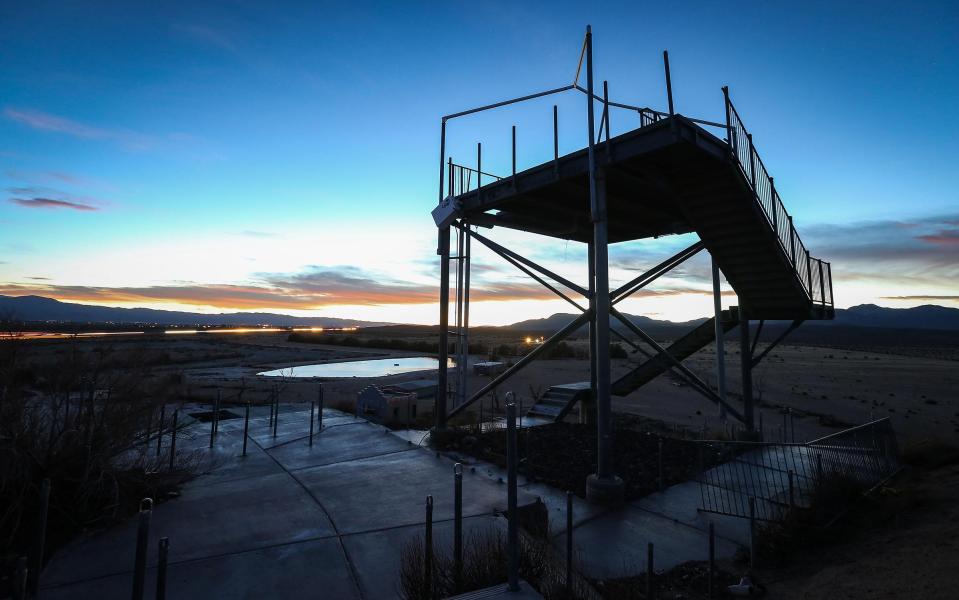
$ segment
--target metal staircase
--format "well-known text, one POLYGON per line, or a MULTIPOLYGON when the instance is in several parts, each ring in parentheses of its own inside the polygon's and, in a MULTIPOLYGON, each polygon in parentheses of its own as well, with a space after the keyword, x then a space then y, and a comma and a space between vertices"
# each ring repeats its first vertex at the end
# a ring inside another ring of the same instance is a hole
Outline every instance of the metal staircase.
POLYGON ((557 422, 562 421, 577 402, 588 399, 590 394, 590 381, 551 386, 535 404, 528 410, 527 415, 552 419, 557 422))

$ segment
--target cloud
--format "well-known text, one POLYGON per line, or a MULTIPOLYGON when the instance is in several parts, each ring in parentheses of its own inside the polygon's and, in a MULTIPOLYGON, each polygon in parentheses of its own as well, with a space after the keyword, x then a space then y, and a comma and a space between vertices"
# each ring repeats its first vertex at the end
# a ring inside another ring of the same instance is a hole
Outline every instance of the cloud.
POLYGON ((14 187, 6 190, 14 195, 8 199, 11 203, 30 208, 55 209, 69 209, 88 212, 100 210, 107 203, 101 200, 72 194, 51 188, 32 186, 26 187, 14 187))
POLYGON ((20 109, 7 106, 4 110, 4 115, 9 119, 34 129, 67 135, 83 139, 104 140, 113 141, 130 150, 146 150, 155 144, 149 136, 134 131, 123 129, 108 129, 92 126, 75 121, 68 118, 31 109, 20 109))
POLYGON ((918 237, 917 239, 936 245, 947 246, 959 246, 959 228, 955 229, 947 230, 942 230, 934 234, 924 235, 918 237))
POLYGON ((22 206, 30 208, 59 209, 70 209, 80 211, 98 211, 98 207, 86 204, 75 202, 39 197, 32 198, 10 198, 9 202, 22 206))

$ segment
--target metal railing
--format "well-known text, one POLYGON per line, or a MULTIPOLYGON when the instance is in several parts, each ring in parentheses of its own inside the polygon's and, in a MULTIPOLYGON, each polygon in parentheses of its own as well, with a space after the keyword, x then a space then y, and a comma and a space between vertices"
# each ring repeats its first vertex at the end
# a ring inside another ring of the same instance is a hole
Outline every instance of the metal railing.
POLYGON ((477 170, 477 169, 453 163, 451 159, 448 163, 448 196, 457 197, 468 192, 475 190, 483 184, 484 178, 488 184, 503 179, 502 177, 486 172, 477 170))
POLYGON ((775 188, 774 182, 754 146, 751 135, 746 129, 737 111, 729 98, 728 89, 724 87, 727 138, 732 153, 750 185, 768 223, 776 235, 786 256, 790 259, 797 277, 814 305, 833 306, 831 271, 830 263, 810 256, 798 234, 775 188))
POLYGON ((790 509, 809 506, 815 494, 826 479, 839 477, 855 481, 867 490, 884 481, 899 470, 898 451, 895 436, 888 417, 805 443, 775 443, 732 441, 700 441, 702 454, 711 456, 716 466, 702 470, 699 479, 703 511, 746 518, 750 516, 750 498, 754 501, 754 518, 765 521, 781 521, 790 509))

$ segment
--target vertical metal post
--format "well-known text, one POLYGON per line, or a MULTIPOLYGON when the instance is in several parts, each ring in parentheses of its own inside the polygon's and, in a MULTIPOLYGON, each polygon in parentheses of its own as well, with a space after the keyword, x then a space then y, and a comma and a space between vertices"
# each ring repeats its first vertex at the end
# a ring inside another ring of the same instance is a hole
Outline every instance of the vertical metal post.
POLYGON ((216 436, 218 433, 218 428, 220 416, 221 398, 221 391, 218 387, 216 398, 213 417, 214 417, 214 432, 216 436))
POLYGON ((318 400, 317 429, 321 434, 323 427, 323 419, 324 397, 324 389, 321 383, 318 387, 318 400))
POLYGON ((599 502, 619 502, 622 490, 621 482, 612 474, 611 439, 611 413, 609 343, 609 329, 610 307, 608 269, 608 248, 605 174, 597 169, 595 155, 592 50, 592 39, 591 28, 587 27, 586 40, 587 84, 589 144, 588 148, 590 209, 593 226, 595 273, 595 340, 597 431, 598 436, 597 472, 587 480, 587 494, 593 500, 599 502))
POLYGON ((825 300, 825 281, 823 275, 823 261, 818 261, 819 274, 820 284, 820 290, 821 295, 820 297, 821 303, 824 307, 826 303, 825 300))
POLYGON ((211 408, 210 419, 209 444, 209 449, 213 450, 212 449, 214 445, 215 433, 215 400, 211 408))
POLYGON ((739 306, 740 316, 741 368, 743 407, 744 424, 748 432, 754 431, 752 385, 751 372, 752 368, 751 364, 752 360, 750 344, 749 321, 742 306, 739 306))
POLYGON ((139 515, 135 553, 132 595, 132 600, 142 600, 144 591, 147 553, 147 548, 152 510, 152 499, 148 498, 144 498, 141 502, 139 515))
POLYGON ((36 536, 34 544, 32 563, 29 569, 29 588, 35 596, 38 594, 45 550, 45 546, 49 509, 49 503, 51 487, 51 482, 49 478, 45 478, 41 481, 39 502, 40 510, 38 519, 36 536))
POLYGON ((590 240, 587 244, 588 276, 588 303, 591 314, 588 325, 589 348, 588 353, 590 364, 590 394, 589 403, 581 406, 581 423, 595 425, 595 419, 597 392, 596 378, 597 374, 596 361, 596 345, 595 341, 596 327, 595 284, 595 240, 590 240))
POLYGON ((812 276, 810 252, 808 249, 804 252, 806 253, 807 281, 808 282, 807 286, 809 293, 811 302, 813 298, 812 281, 812 276))
POLYGON ((161 405, 161 409, 159 422, 156 455, 158 458, 161 454, 162 441, 163 433, 163 428, 165 417, 165 403, 161 405))
POLYGON ((460 262, 463 266, 463 274, 464 278, 463 289, 462 352, 462 356, 461 377, 460 381, 461 389, 461 402, 465 401, 467 394, 469 350, 469 319, 470 297, 471 263, 471 236, 469 225, 465 224, 466 225, 463 231, 464 239, 464 255, 460 262))
POLYGON ((309 431, 309 447, 312 447, 313 444, 314 428, 315 402, 311 399, 309 422, 310 422, 309 431))
POLYGON ((515 178, 516 172, 516 127, 514 124, 512 127, 512 168, 513 186, 515 190, 516 184, 515 178))
POLYGON ((731 120, 731 107, 729 99, 729 93, 728 86, 723 86, 722 89, 724 97, 725 115, 726 119, 727 139, 731 152, 738 162, 737 142, 733 132, 731 120))
POLYGON ((709 528, 708 572, 707 584, 708 586, 708 598, 712 600, 714 593, 715 554, 715 536, 714 523, 710 521, 709 528))
POLYGON ((511 402, 506 406, 507 416, 507 449, 508 483, 507 489, 508 497, 508 534, 507 539, 509 563, 508 568, 508 587, 510 591, 519 591, 518 576, 518 526, 517 503, 517 461, 516 404, 511 402))
POLYGON ((755 159, 756 155, 753 144, 752 134, 748 133, 746 135, 747 138, 749 154, 751 183, 754 195, 758 197, 758 191, 756 187, 756 174, 755 159))
POLYGON ((572 597, 572 574, 573 552, 573 495, 572 491, 567 491, 566 496, 566 534, 566 591, 568 597, 572 597))
MULTIPOLYGON (((827 269, 829 284, 829 305, 834 305, 833 294, 833 285, 831 275, 831 265, 827 269)), ((825 306, 825 301, 824 304, 825 306)))
POLYGON ((424 560, 425 574, 426 597, 432 598, 433 578, 433 499, 432 495, 428 495, 426 499, 426 510, 425 553, 424 560))
POLYGON ((720 277, 719 267, 714 257, 711 258, 713 290, 714 316, 714 334, 716 342, 716 359, 718 394, 722 401, 719 405, 719 419, 726 419, 725 403, 727 399, 726 394, 724 331, 722 320, 722 306, 719 275, 720 277))
POLYGON ((171 442, 169 460, 169 470, 173 472, 175 465, 176 439, 177 435, 178 409, 174 411, 171 429, 171 442))
POLYGON ((273 397, 274 407, 274 416, 272 426, 272 433, 274 438, 277 438, 277 433, 279 413, 279 397, 278 390, 274 389, 273 397))
POLYGON ((559 154, 558 151, 558 105, 553 105, 553 132, 554 138, 553 142, 554 156, 554 172, 558 175, 559 166, 558 161, 559 154))
POLYGON ((454 575, 456 591, 459 592, 462 585, 463 555, 463 534, 462 491, 463 471, 462 464, 456 463, 454 466, 454 547, 453 551, 454 557, 454 575))
POLYGON ((674 114, 674 107, 671 83, 670 67, 669 64, 668 51, 664 50, 663 55, 665 75, 668 103, 669 114, 672 118, 674 114))
POLYGON ((776 194, 774 184, 774 178, 769 175, 770 199, 770 203, 772 210, 773 228, 777 238, 779 237, 778 222, 778 206, 776 200, 776 194))
POLYGON ((794 268, 796 267, 796 255, 795 232, 795 228, 793 224, 793 216, 788 216, 789 227, 790 233, 790 250, 792 263, 794 268))
POLYGON ((244 431, 243 438, 242 455, 246 457, 247 451, 248 439, 249 423, 251 404, 249 399, 246 404, 245 411, 244 431))
POLYGON ((606 129, 605 133, 606 151, 607 160, 611 157, 611 151, 609 142, 610 134, 610 116, 608 94, 608 82, 604 79, 603 86, 604 118, 605 116, 606 129))
POLYGON ((166 581, 169 546, 169 537, 163 537, 159 539, 158 548, 158 560, 156 584, 156 600, 165 600, 166 596, 166 581))
POLYGON ((653 542, 649 542, 647 546, 646 591, 646 598, 652 600, 654 597, 655 590, 654 581, 654 546, 653 542))
POLYGON ((756 517, 755 512, 755 498, 750 496, 748 500, 749 516, 749 529, 750 551, 750 568, 754 569, 756 565, 756 525, 755 521, 756 517))

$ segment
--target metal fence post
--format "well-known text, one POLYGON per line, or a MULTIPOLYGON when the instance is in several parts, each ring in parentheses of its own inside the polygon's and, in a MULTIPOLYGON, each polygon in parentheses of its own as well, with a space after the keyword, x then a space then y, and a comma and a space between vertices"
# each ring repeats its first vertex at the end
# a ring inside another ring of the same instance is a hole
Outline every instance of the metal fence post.
POLYGON ((34 545, 34 554, 32 558, 32 565, 29 569, 29 588, 35 596, 38 593, 45 549, 46 532, 47 528, 49 508, 49 502, 51 487, 51 483, 49 478, 44 478, 41 483, 39 500, 40 508, 37 533, 34 545))
POLYGON ((322 432, 323 426, 323 419, 324 397, 324 389, 321 383, 318 388, 318 406, 317 427, 319 432, 322 432))
POLYGON ((507 454, 508 476, 508 553, 509 558, 508 573, 508 587, 510 591, 519 591, 518 576, 518 526, 517 503, 517 460, 516 403, 511 403, 506 406, 507 412, 507 454))
POLYGON ((311 448, 313 444, 314 428, 315 402, 311 400, 309 423, 310 421, 309 432, 309 445, 311 448))
POLYGON ((463 527, 462 496, 463 466, 459 463, 454 464, 454 546, 453 550, 454 558, 454 574, 456 590, 459 593, 462 583, 463 557, 463 527))
POLYGON ((244 431, 243 438, 242 453, 245 457, 247 453, 248 435, 249 427, 249 423, 251 404, 249 399, 246 404, 245 411, 244 431))
POLYGON ((708 561, 709 561, 707 582, 708 588, 708 598, 712 600, 714 593, 715 554, 715 536, 714 523, 710 522, 709 527, 709 544, 708 561))
POLYGON ((274 405, 274 417, 272 423, 272 429, 273 437, 276 438, 277 434, 279 406, 279 402, 278 393, 274 387, 274 393, 273 397, 274 405))
POLYGON ((161 409, 159 422, 156 455, 159 458, 161 454, 162 441, 163 433, 163 427, 165 419, 165 403, 161 405, 161 409))
POLYGON ((158 548, 158 560, 156 586, 156 600, 165 600, 166 596, 166 580, 169 545, 169 537, 163 537, 159 539, 158 548))
POLYGON ((566 540, 566 592, 568 597, 572 597, 572 573, 573 551, 573 495, 572 491, 567 491, 566 496, 566 527, 567 531, 566 540))
POLYGON ((169 460, 169 470, 173 471, 175 464, 176 436, 177 438, 178 409, 174 411, 172 424, 170 453, 169 460))
POLYGON ((756 540, 755 517, 755 498, 750 496, 748 500, 749 514, 749 529, 750 551, 750 568, 754 569, 756 565, 756 540))
POLYGON ((433 534, 432 530, 433 520, 433 499, 432 495, 428 495, 426 499, 426 510, 425 553, 424 560, 426 596, 429 598, 433 597, 432 591, 433 573, 433 534))
POLYGON ((653 600, 655 591, 654 580, 654 546, 653 542, 649 542, 647 546, 647 565, 646 572, 647 576, 646 581, 646 595, 647 599, 653 600))
POLYGON ((142 600, 144 591, 148 540, 149 536, 150 523, 152 514, 152 499, 146 497, 141 501, 136 543, 133 580, 132 595, 132 600, 142 600))

